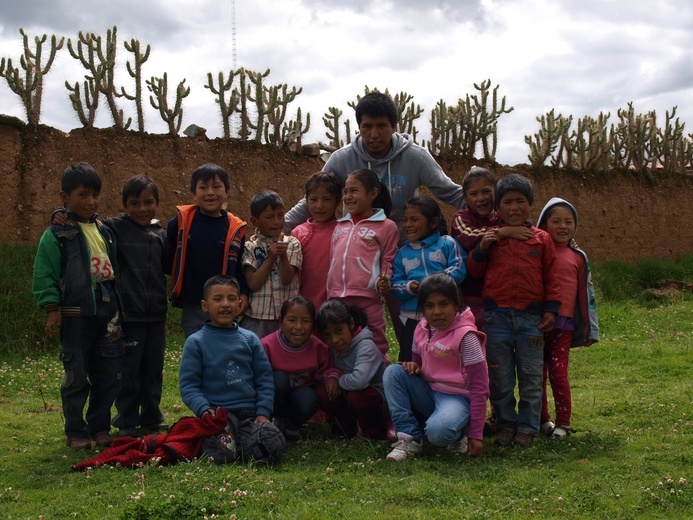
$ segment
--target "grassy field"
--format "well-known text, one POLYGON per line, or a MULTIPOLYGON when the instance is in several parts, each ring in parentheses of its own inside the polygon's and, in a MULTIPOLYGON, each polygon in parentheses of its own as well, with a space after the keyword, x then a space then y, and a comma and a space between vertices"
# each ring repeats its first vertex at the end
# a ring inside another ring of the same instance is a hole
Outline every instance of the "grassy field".
MULTIPOLYGON (((26 296, 31 251, 5 247, 1 252, 11 268, 0 271, 0 317, 2 325, 0 373, 0 515, 4 518, 279 518, 295 519, 342 518, 558 518, 691 518, 693 509, 693 298, 683 296, 659 302, 642 291, 651 283, 641 270, 618 264, 602 266, 594 273, 598 284, 615 293, 628 286, 626 295, 600 293, 601 343, 570 352, 575 433, 561 444, 541 438, 527 449, 497 448, 488 440, 482 457, 474 460, 426 445, 423 456, 401 464, 384 461, 390 444, 357 439, 349 443, 332 439, 325 427, 307 431, 300 442, 291 445, 280 465, 216 466, 203 460, 166 467, 146 466, 138 469, 102 468, 87 472, 72 472, 70 466, 94 453, 74 453, 65 446, 58 388, 62 374, 55 344, 44 344, 39 329, 42 317, 34 312, 30 293, 26 296)), ((167 356, 163 407, 169 421, 188 414, 177 392, 177 370, 183 338, 172 324, 167 356)), ((685 257, 675 264, 646 264, 647 270, 658 269, 662 277, 693 278, 693 260, 685 257)))

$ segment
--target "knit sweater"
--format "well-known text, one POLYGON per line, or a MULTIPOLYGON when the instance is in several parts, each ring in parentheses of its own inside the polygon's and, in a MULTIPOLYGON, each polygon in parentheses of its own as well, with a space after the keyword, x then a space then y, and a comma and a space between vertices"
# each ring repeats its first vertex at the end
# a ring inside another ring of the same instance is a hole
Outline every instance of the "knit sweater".
POLYGON ((294 346, 288 342, 280 329, 275 332, 264 337, 261 341, 273 370, 280 370, 289 374, 291 389, 303 386, 313 386, 324 381, 326 371, 333 366, 331 350, 313 334, 304 345, 294 346))
POLYGON ((208 322, 201 330, 188 337, 185 344, 180 365, 179 388, 183 401, 197 417, 201 417, 207 409, 219 407, 234 411, 250 411, 270 418, 274 404, 274 386, 272 369, 261 344, 256 335, 235 325, 230 328, 213 327, 208 322))

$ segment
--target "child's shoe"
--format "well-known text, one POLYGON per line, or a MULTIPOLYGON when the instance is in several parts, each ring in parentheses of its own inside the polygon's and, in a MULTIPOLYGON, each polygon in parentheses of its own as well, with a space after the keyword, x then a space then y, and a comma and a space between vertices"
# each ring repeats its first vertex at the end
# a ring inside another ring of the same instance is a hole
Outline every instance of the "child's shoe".
POLYGON ((512 440, 512 444, 522 447, 526 447, 532 444, 534 439, 534 435, 533 435, 527 431, 523 430, 518 430, 513 439, 512 440))
POLYGON ((547 421, 543 423, 540 427, 540 432, 546 436, 551 437, 554 431, 555 425, 551 420, 547 420, 547 421))
POLYGON ((495 445, 500 446, 509 446, 512 442, 515 435, 515 429, 511 427, 503 427, 497 432, 495 440, 495 445))
POLYGON ((137 428, 133 427, 126 427, 124 428, 120 428, 118 431, 118 437, 124 437, 137 438, 138 436, 137 428))
POLYGON ((100 447, 107 448, 111 445, 112 439, 108 431, 100 431, 93 434, 93 439, 95 444, 100 447))
POLYGON ((570 428, 571 427, 558 425, 554 429, 551 436, 548 438, 551 440, 564 440, 568 436, 569 436, 571 431, 570 428))
POLYGON ((86 449, 91 448, 91 439, 87 437, 68 437, 66 442, 67 446, 73 450, 77 451, 81 451, 86 449))
POLYGON ((421 453, 423 445, 421 440, 417 441, 409 434, 398 432, 397 435, 398 441, 391 445, 394 449, 387 455, 387 461, 394 461, 398 462, 403 461, 410 457, 415 456, 421 453))
POLYGON ((459 440, 449 444, 447 447, 447 451, 454 453, 466 453, 468 446, 468 439, 466 435, 459 439, 459 440))

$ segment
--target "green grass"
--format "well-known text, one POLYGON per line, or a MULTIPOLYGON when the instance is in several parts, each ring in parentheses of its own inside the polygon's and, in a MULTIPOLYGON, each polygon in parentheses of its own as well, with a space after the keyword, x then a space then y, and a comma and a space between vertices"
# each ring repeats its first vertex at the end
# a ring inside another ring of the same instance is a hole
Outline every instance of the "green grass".
MULTIPOLYGON (((102 468, 87 472, 71 472, 71 465, 91 455, 73 452, 65 447, 58 389, 63 372, 54 349, 50 354, 37 351, 32 343, 16 344, 0 356, 0 509, 3 518, 234 518, 347 518, 351 519, 585 517, 600 518, 687 518, 693 510, 693 387, 690 383, 693 358, 693 300, 688 296, 665 302, 640 301, 644 287, 641 273, 634 271, 634 294, 615 300, 600 300, 601 342, 589 348, 574 349, 571 353, 574 434, 561 444, 540 438, 527 449, 498 448, 487 440, 482 458, 472 459, 426 445, 423 456, 401 464, 384 461, 390 444, 357 439, 349 443, 333 440, 324 427, 305 432, 303 440, 291 446, 279 466, 249 465, 216 466, 203 460, 166 467, 148 466, 136 469, 102 468)), ((169 422, 188 414, 177 393, 177 371, 183 340, 178 328, 172 326, 167 353, 163 407, 169 422)), ((27 309, 8 311, 11 326, 21 330, 22 319, 27 322, 27 309)), ((595 270, 595 282, 605 276, 601 266, 595 270)), ((609 273, 615 287, 618 270, 609 273)), ((667 273, 679 268, 665 265, 667 273)))

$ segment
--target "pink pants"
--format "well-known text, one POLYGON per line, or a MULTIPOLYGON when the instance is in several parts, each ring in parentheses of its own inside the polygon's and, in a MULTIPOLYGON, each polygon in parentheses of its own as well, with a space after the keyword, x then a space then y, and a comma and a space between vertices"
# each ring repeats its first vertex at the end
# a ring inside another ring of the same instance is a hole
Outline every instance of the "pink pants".
POLYGON ((547 379, 549 380, 555 404, 556 411, 555 424, 566 427, 571 425, 572 400, 568 372, 569 355, 572 332, 554 329, 545 334, 545 340, 541 423, 548 421, 551 417, 548 407, 547 388, 547 379))

